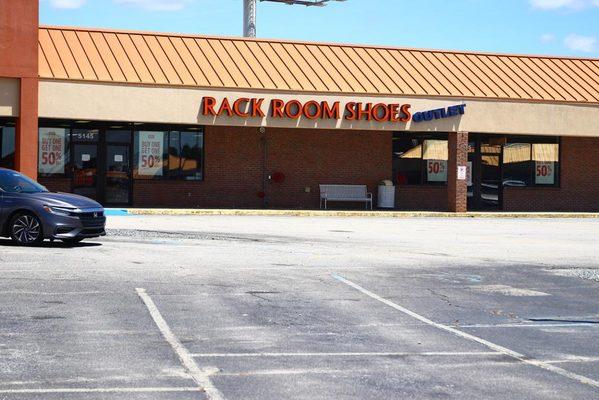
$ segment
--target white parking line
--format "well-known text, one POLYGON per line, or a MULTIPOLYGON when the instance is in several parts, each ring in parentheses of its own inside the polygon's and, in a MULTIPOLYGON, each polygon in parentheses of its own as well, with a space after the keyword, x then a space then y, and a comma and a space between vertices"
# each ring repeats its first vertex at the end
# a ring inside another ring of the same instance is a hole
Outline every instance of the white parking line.
POLYGON ((519 360, 523 363, 535 366, 555 373, 576 381, 580 383, 599 388, 599 381, 577 374, 539 360, 532 359, 522 354, 478 337, 459 330, 443 324, 437 323, 427 318, 397 304, 378 295, 337 274, 333 274, 334 278, 343 283, 382 303, 416 319, 426 324, 451 333, 459 337, 478 343, 495 351, 519 360))
POLYGON ((385 357, 389 356, 410 357, 433 356, 476 356, 501 355, 501 353, 495 352, 316 352, 296 353, 290 352, 286 353, 202 353, 190 354, 195 358, 221 358, 268 357, 385 357))
POLYGON ((143 288, 137 288, 136 291, 139 296, 146 306, 150 314, 161 333, 177 355, 185 368, 186 368, 196 383, 203 389, 210 400, 224 400, 224 396, 220 392, 212 383, 209 376, 213 371, 206 369, 200 369, 193 359, 189 352, 181 343, 173 333, 167 323, 162 316, 160 312, 151 298, 143 288))
POLYGON ((43 394, 62 393, 66 394, 73 393, 156 393, 179 392, 202 392, 203 390, 197 387, 157 387, 131 388, 122 387, 120 388, 64 388, 30 389, 0 389, 0 394, 43 394))
POLYGON ((544 360, 544 362, 549 364, 568 363, 592 363, 599 362, 599 357, 587 357, 583 356, 579 357, 575 356, 573 357, 554 360, 544 360))

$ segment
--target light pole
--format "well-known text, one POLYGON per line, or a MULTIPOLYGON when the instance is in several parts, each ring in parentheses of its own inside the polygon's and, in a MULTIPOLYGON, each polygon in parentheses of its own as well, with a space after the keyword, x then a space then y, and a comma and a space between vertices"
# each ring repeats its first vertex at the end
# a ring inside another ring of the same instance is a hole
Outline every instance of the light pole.
POLYGON ((244 37, 256 37, 256 0, 243 0, 244 4, 244 18, 243 33, 244 37))
MULTIPOLYGON (((244 6, 244 20, 243 31, 244 37, 256 37, 256 18, 257 0, 243 0, 244 6)), ((346 1, 344 0, 260 0, 261 2, 265 1, 288 4, 289 5, 317 6, 324 7, 328 1, 346 1)))

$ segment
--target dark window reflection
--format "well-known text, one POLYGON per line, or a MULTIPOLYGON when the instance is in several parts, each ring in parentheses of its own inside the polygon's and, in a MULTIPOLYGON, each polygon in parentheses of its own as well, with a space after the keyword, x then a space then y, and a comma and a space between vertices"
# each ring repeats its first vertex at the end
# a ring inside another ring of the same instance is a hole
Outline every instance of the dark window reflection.
POLYGON ((447 181, 447 173, 448 145, 445 135, 411 135, 402 133, 398 133, 393 138, 393 173, 395 184, 400 186, 414 184, 441 185, 445 185, 447 181))
POLYGON ((6 123, 4 126, 0 121, 0 167, 14 169, 15 163, 15 129, 14 124, 10 123, 6 123), (14 125, 9 127, 9 124, 14 125))

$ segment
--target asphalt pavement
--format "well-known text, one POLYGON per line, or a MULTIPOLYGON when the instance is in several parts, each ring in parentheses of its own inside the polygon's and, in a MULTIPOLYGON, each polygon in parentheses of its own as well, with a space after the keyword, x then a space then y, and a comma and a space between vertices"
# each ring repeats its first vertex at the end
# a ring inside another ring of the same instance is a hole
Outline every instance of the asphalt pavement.
POLYGON ((599 219, 362 218, 259 216, 125 216, 109 218, 108 236, 72 247, 49 242, 35 249, 17 247, 0 238, 0 399, 229 399, 599 399, 599 219))

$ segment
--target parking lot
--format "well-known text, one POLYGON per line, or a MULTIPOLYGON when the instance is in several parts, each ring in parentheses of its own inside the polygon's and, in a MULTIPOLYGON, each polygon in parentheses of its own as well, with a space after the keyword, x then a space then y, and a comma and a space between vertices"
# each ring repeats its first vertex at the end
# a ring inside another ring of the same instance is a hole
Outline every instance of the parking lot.
POLYGON ((14 246, 0 238, 0 399, 524 399, 598 399, 599 393, 599 219, 447 219, 226 216, 125 216, 109 218, 109 236, 71 248, 55 242, 33 250, 14 246))

